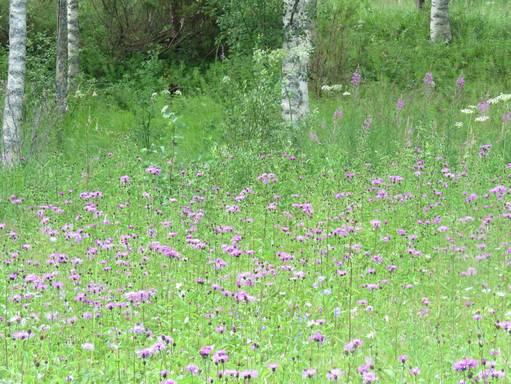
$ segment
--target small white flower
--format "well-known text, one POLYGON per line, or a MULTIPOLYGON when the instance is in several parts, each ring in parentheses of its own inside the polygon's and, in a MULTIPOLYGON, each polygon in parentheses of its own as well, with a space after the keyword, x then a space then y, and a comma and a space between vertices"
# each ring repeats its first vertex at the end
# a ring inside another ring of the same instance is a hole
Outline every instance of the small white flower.
POLYGON ((171 117, 172 113, 173 112, 168 111, 169 107, 170 106, 166 105, 161 109, 161 113, 163 117, 167 119, 171 117))
POLYGON ((462 109, 461 112, 466 114, 470 114, 474 113, 474 110, 469 108, 464 108, 466 109, 462 109))
POLYGON ((484 122, 488 120, 489 120, 489 116, 483 115, 481 116, 477 116, 479 117, 475 118, 475 121, 480 122, 484 122))
POLYGON ((501 93, 500 95, 494 98, 489 99, 488 102, 491 104, 496 104, 502 101, 505 102, 509 100, 511 100, 511 94, 505 94, 501 93))
POLYGON ((229 76, 228 77, 227 75, 223 77, 222 82, 226 83, 229 82, 231 81, 229 80, 231 80, 229 76))
POLYGON ((332 85, 323 85, 321 88, 322 91, 329 92, 339 92, 342 90, 343 86, 342 84, 334 84, 332 85))
POLYGON ((182 95, 181 89, 180 91, 179 89, 175 91, 174 94, 177 95, 182 95))
POLYGON ((459 127, 457 128, 463 127, 463 122, 455 122, 455 127, 459 127))
POLYGON ((343 96, 350 96, 351 94, 351 93, 347 91, 343 93, 343 96))

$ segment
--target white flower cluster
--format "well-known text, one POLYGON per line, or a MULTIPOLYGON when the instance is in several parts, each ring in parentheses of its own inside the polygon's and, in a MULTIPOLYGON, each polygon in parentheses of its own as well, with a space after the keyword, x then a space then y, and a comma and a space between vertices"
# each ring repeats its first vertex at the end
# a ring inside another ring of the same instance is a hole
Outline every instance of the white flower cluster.
POLYGON ((339 92, 342 90, 343 86, 342 84, 334 84, 332 85, 323 85, 320 89, 324 92, 339 92))
POLYGON ((493 98, 486 100, 491 104, 496 104, 502 101, 502 102, 506 102, 511 100, 511 94, 505 94, 501 93, 500 95, 493 98))
POLYGON ((484 122, 488 120, 489 120, 489 116, 485 115, 482 115, 475 118, 476 123, 477 122, 484 122))
MULTIPOLYGON (((506 94, 502 93, 494 98, 487 99, 486 102, 491 105, 497 104, 501 102, 506 102, 511 101, 511 94, 506 94)), ((477 111, 478 107, 474 105, 470 105, 465 108, 460 110, 461 113, 468 114, 472 114, 477 111)), ((474 121, 479 122, 486 122, 491 118, 487 114, 483 113, 476 117, 475 117, 474 121)), ((456 123, 457 127, 461 126, 460 123, 456 123)))
POLYGON ((308 62, 310 56, 313 50, 312 45, 308 38, 297 37, 293 42, 294 46, 287 46, 287 55, 291 60, 295 59, 301 62, 308 62))

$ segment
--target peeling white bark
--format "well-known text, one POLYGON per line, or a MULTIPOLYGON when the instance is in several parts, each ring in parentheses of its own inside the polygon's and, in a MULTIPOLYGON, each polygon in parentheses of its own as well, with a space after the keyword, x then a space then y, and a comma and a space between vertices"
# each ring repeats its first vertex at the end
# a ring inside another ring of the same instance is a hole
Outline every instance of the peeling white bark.
POLYGON ((284 0, 285 7, 283 20, 284 36, 283 51, 284 49, 282 89, 282 113, 284 121, 294 124, 299 123, 309 112, 308 79, 308 69, 312 47, 311 38, 315 8, 315 0, 284 0))
POLYGON ((20 140, 24 91, 25 66, 26 58, 26 8, 27 0, 10 0, 9 25, 9 49, 8 74, 2 130, 3 144, 2 162, 4 166, 11 167, 19 163, 21 155, 21 138, 20 140))
POLYGON ((452 38, 448 11, 449 7, 449 0, 432 0, 431 12, 430 27, 430 37, 433 42, 449 42, 452 38))
POLYGON ((67 27, 68 71, 68 77, 67 81, 69 90, 74 91, 76 87, 76 82, 79 71, 79 48, 80 44, 79 39, 79 29, 78 6, 78 0, 67 0, 67 27))
POLYGON ((67 42, 67 0, 58 0, 57 11, 57 37, 56 60, 56 98, 58 110, 62 114, 66 112, 67 108, 67 49, 68 51, 67 42))

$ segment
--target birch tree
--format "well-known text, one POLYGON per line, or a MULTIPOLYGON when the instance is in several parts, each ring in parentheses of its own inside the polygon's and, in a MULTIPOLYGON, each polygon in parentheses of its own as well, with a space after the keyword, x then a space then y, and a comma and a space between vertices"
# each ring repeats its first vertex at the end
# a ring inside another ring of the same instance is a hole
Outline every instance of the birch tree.
POLYGON ((284 0, 284 7, 283 26, 284 38, 283 47, 284 55, 282 69, 283 74, 282 83, 282 113, 284 121, 294 124, 298 123, 309 113, 308 76, 308 69, 312 47, 311 38, 313 23, 313 19, 316 6, 316 0, 284 0))
POLYGON ((56 98, 58 111, 62 114, 66 113, 67 107, 67 53, 68 49, 67 44, 67 0, 57 0, 57 36, 56 59, 56 98))
POLYGON ((74 91, 76 87, 76 83, 79 72, 79 30, 78 7, 78 0, 67 0, 67 43, 68 65, 68 75, 67 81, 68 91, 74 91))
POLYGON ((8 74, 2 130, 3 143, 2 160, 3 165, 7 167, 11 167, 15 165, 20 161, 21 153, 21 139, 20 141, 23 104, 26 54, 26 8, 27 0, 10 0, 9 9, 9 45, 8 74))
POLYGON ((449 0, 432 0, 431 10, 430 27, 430 37, 433 42, 449 42, 452 38, 449 17, 448 11, 449 7, 449 0))

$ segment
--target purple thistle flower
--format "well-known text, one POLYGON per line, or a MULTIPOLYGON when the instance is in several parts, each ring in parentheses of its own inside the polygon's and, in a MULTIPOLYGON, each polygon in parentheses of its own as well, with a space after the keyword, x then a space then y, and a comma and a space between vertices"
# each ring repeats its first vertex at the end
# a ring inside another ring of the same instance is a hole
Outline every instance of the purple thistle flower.
POLYGON ((222 364, 226 363, 229 359, 229 357, 226 351, 224 350, 220 350, 216 352, 215 353, 213 356, 213 360, 215 364, 217 364, 222 363, 222 364))
POLYGON ((434 83, 432 72, 427 72, 424 77, 423 81, 425 86, 431 88, 435 87, 435 81, 434 83))
POLYGON ((345 373, 341 370, 337 368, 332 368, 334 369, 329 370, 326 375, 327 380, 332 381, 336 381, 340 379, 344 374, 345 373))
POLYGON ((492 147, 492 145, 490 144, 485 144, 480 146, 479 155, 482 158, 487 157, 492 147))
POLYGON ((200 370, 198 366, 194 364, 189 364, 186 368, 186 369, 190 374, 194 375, 198 375, 200 372, 200 370))
POLYGON ((151 165, 145 169, 145 172, 156 176, 160 175, 161 171, 162 170, 158 167, 151 165))
POLYGON ((122 185, 126 185, 130 183, 130 177, 126 175, 124 175, 120 177, 120 184, 122 185))
POLYGON ((398 357, 398 361, 402 364, 405 364, 408 359, 408 356, 406 355, 401 355, 398 357))
POLYGON ((333 119, 336 120, 340 120, 344 117, 344 113, 341 109, 337 108, 333 114, 333 119))
POLYGON ((264 173, 256 178, 264 184, 266 185, 272 183, 276 183, 278 180, 276 175, 272 173, 264 173))
POLYGON ((360 67, 357 67, 357 68, 353 74, 352 76, 351 83, 354 87, 359 87, 360 83, 361 83, 362 77, 360 71, 360 67))
POLYGON ((209 356, 211 353, 213 349, 213 346, 210 345, 202 347, 199 351, 199 354, 204 358, 209 356))
POLYGON ((168 376, 169 372, 168 370, 164 369, 160 371, 160 377, 165 378, 168 376))
POLYGON ((15 340, 26 340, 32 337, 33 335, 31 331, 30 330, 28 331, 17 331, 12 334, 12 338, 15 340))
POLYGON ((458 361, 453 364, 453 369, 457 371, 465 371, 476 368, 478 365, 478 361, 474 359, 470 358, 465 358, 459 361, 458 361))
POLYGON ((396 103, 396 107, 398 111, 400 111, 404 109, 405 105, 405 101, 401 98, 399 98, 396 103))
POLYGON ((477 106, 479 112, 483 115, 484 115, 489 111, 490 105, 490 103, 486 100, 482 100, 484 101, 479 102, 477 106))
POLYGON ((463 75, 461 75, 456 81, 456 85, 459 90, 462 90, 464 88, 465 84, 465 80, 463 75))
POLYGON ((315 332, 309 339, 309 340, 322 344, 324 341, 325 337, 319 332, 315 332))
POLYGON ((314 377, 317 373, 317 370, 314 368, 308 368, 303 370, 302 375, 303 378, 310 378, 314 377))
POLYGON ((511 321, 500 321, 496 323, 496 327, 499 329, 505 330, 511 334, 511 321))
POLYGON ((138 357, 142 359, 146 359, 150 357, 154 354, 154 351, 150 348, 146 348, 139 350, 136 352, 138 357))
POLYGON ((354 353, 359 347, 363 345, 363 341, 359 339, 355 339, 345 344, 344 348, 344 352, 348 354, 349 353, 354 353))
POLYGON ((373 372, 364 372, 362 376, 363 382, 365 384, 370 384, 378 380, 378 379, 375 373, 373 372))
POLYGON ((255 370, 246 370, 239 372, 239 377, 245 380, 249 380, 253 378, 257 378, 258 376, 258 372, 255 370))

